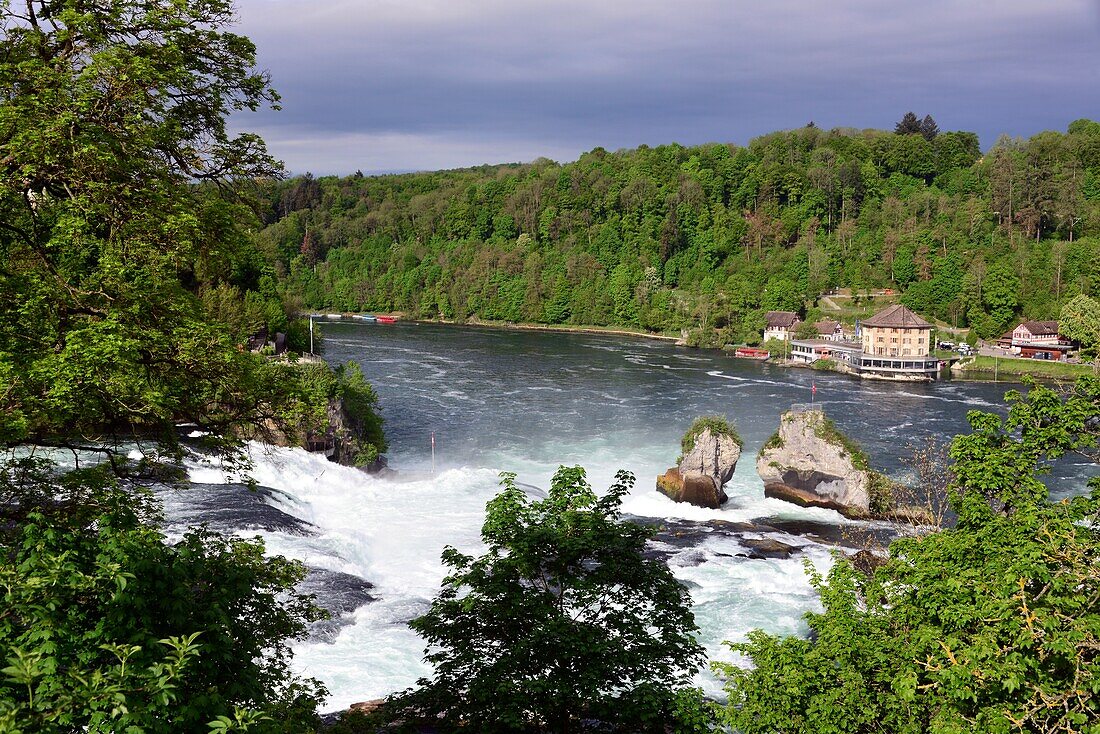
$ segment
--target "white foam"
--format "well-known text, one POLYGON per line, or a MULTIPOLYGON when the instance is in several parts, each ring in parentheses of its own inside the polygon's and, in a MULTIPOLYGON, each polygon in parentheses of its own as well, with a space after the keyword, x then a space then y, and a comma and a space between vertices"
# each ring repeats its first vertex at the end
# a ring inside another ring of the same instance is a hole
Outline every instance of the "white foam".
MULTIPOLYGON (((377 600, 357 610, 331 641, 311 640, 295 645, 297 671, 321 679, 331 691, 326 711, 408 688, 429 671, 422 661, 424 643, 406 627, 409 620, 425 611, 446 571, 439 558, 444 545, 452 545, 467 553, 480 553, 484 504, 498 491, 498 470, 486 467, 452 467, 433 475, 417 465, 391 479, 380 479, 300 450, 250 445, 256 481, 279 492, 270 501, 280 509, 317 527, 316 535, 261 533, 270 552, 300 559, 309 565, 359 576, 373 583, 377 600)), ((710 659, 734 660, 722 640, 740 640, 754 626, 783 633, 804 631, 801 613, 817 604, 799 560, 749 560, 736 554, 745 552, 732 537, 710 537, 692 551, 705 559, 696 566, 672 560, 673 572, 690 586, 702 640, 710 659)), ((654 458, 641 440, 628 450, 633 437, 624 433, 612 441, 598 437, 576 443, 566 438, 540 447, 536 455, 561 457, 562 464, 585 463, 591 483, 599 490, 608 486, 620 466, 642 467, 641 480, 624 500, 623 511, 634 516, 702 521, 715 520, 745 521, 763 516, 844 523, 836 513, 766 499, 750 475, 755 457, 745 454, 739 472, 726 488, 732 501, 719 511, 674 503, 652 489, 648 474, 671 462, 671 456, 654 458)), ((493 463, 516 470, 518 482, 545 488, 559 464, 523 455, 492 455, 493 463)), ((226 480, 220 467, 190 465, 192 482, 218 483, 226 480)), ((828 567, 829 555, 823 548, 783 535, 791 544, 804 545, 819 567, 828 567)), ((696 680, 714 695, 721 687, 709 673, 701 670, 696 680)))
MULTIPOLYGON (((355 469, 330 463, 322 457, 299 449, 269 448, 251 444, 252 476, 262 485, 287 493, 271 499, 280 509, 317 527, 318 535, 304 536, 261 532, 270 552, 296 558, 312 566, 356 575, 373 583, 378 600, 356 611, 352 624, 341 629, 333 642, 309 641, 296 646, 296 669, 325 681, 333 695, 325 708, 339 709, 357 701, 380 696, 411 686, 427 671, 421 661, 423 642, 405 626, 409 620, 425 611, 446 572, 439 555, 446 544, 474 554, 483 550, 480 534, 485 502, 497 492, 498 472, 489 469, 457 468, 412 481, 378 479, 355 469)), ((193 465, 188 468, 193 482, 218 483, 227 480, 219 467, 193 465)))
POLYGON ((782 385, 792 385, 795 383, 763 379, 746 378, 733 375, 727 375, 721 370, 713 370, 705 372, 709 376, 731 381, 755 384, 782 385))

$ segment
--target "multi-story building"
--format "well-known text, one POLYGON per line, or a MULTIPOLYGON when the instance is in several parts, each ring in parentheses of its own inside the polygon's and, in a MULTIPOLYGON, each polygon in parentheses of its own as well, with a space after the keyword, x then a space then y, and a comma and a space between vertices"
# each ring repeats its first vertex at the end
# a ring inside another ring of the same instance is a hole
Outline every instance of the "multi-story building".
POLYGON ((861 326, 862 353, 860 357, 859 372, 863 376, 899 379, 934 379, 941 368, 940 360, 930 354, 933 325, 902 305, 898 304, 889 307, 863 322, 861 326))
POLYGON ((1011 333, 1012 342, 1013 346, 1038 345, 1056 345, 1060 344, 1058 321, 1026 321, 1019 324, 1011 333))
POLYGON ((930 355, 932 325, 901 304, 895 304, 862 322, 861 330, 864 355, 898 357, 921 357, 930 355))
POLYGON ((844 341, 845 337, 842 325, 836 321, 828 319, 815 322, 814 326, 817 333, 817 339, 828 341, 844 341))

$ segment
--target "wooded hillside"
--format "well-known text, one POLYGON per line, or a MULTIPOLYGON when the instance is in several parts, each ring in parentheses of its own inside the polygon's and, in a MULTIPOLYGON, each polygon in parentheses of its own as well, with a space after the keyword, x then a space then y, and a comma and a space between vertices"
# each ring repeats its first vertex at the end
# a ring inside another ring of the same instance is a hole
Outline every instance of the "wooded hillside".
POLYGON ((816 297, 834 288, 897 288, 909 306, 927 316, 976 329, 982 337, 1001 333, 1016 317, 1052 318, 1073 295, 1100 291, 1100 123, 1078 119, 1065 133, 1045 132, 1027 140, 1002 138, 983 156, 973 132, 939 132, 930 117, 915 127, 904 122, 895 131, 804 128, 762 136, 747 145, 664 146, 614 152, 596 149, 565 165, 542 159, 529 164, 375 177, 301 177, 269 185, 267 223, 257 239, 288 290, 307 307, 351 311, 404 311, 415 317, 633 326, 655 331, 702 327, 703 340, 758 341, 764 309, 815 310, 816 297))

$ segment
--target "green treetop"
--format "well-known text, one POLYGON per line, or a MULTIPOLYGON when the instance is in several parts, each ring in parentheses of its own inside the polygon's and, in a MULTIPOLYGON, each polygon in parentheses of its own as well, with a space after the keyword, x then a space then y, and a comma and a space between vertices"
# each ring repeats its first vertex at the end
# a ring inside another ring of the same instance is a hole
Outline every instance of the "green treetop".
POLYGON ((201 286, 230 276, 244 240, 236 229, 233 202, 221 195, 223 188, 194 184, 276 174, 279 168, 254 135, 228 136, 224 120, 230 112, 275 102, 265 77, 253 70, 255 50, 250 41, 224 30, 233 15, 230 1, 144 2, 117 0, 90 4, 74 1, 0 3, 3 22, 0 50, 0 438, 6 441, 44 440, 62 433, 113 434, 162 429, 181 419, 218 429, 260 418, 256 395, 278 384, 248 355, 240 353, 224 326, 208 318, 196 296, 201 286))
POLYGON ((1100 345, 1100 303, 1088 296, 1083 294, 1075 297, 1065 304, 1061 310, 1058 322, 1060 334, 1079 343, 1083 353, 1090 356, 1096 356, 1100 345))
MULTIPOLYGON (((615 484, 600 498, 592 491, 581 468, 560 468, 554 477, 546 500, 530 501, 509 475, 504 475, 502 492, 488 504, 482 536, 489 549, 477 559, 448 547, 442 558, 452 570, 428 612, 410 624, 429 644, 428 660, 436 671, 407 702, 428 721, 484 732, 569 732, 580 719, 595 719, 619 732, 664 732, 665 724, 698 709, 698 696, 685 689, 702 656, 688 594, 663 563, 642 556, 651 530, 620 519, 620 502, 633 484, 633 476, 620 471, 615 484)), ((677 731, 693 731, 687 722, 677 731)))

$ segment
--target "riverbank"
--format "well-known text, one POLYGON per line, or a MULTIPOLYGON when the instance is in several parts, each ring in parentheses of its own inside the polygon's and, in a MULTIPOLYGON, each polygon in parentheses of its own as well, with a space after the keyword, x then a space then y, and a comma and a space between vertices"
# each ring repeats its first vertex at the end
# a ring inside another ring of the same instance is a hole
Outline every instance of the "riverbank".
POLYGON ((1072 380, 1082 376, 1097 374, 1095 366, 1091 364, 1080 364, 1043 360, 986 356, 981 355, 965 358, 951 368, 953 378, 985 379, 1007 377, 1019 378, 1028 376, 1048 380, 1072 380))
POLYGON ((679 336, 660 334, 638 330, 625 329, 621 327, 578 326, 560 324, 556 325, 473 320, 462 322, 440 319, 431 320, 421 319, 409 319, 414 323, 437 324, 460 327, 485 328, 498 329, 514 331, 529 331, 590 334, 635 337, 675 342, 681 340, 679 336))
MULTIPOLYGON (((951 368, 951 378, 958 380, 975 380, 982 381, 994 378, 1019 378, 1028 376, 1046 380, 1071 380, 1083 375, 1096 374, 1092 365, 1028 359, 975 356, 963 360, 951 368)), ((670 342, 681 342, 683 337, 617 327, 606 327, 587 325, 543 324, 472 320, 461 322, 443 319, 410 319, 400 312, 386 315, 411 323, 490 329, 509 331, 586 334, 642 338, 670 342)), ((859 377, 841 366, 824 367, 772 356, 767 362, 780 367, 811 368, 859 377)), ((738 345, 724 345, 720 347, 694 347, 700 350, 731 354, 738 345)))

